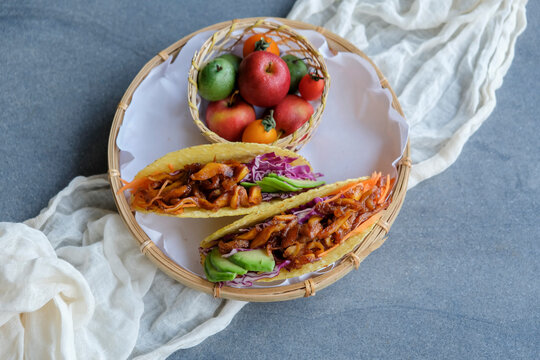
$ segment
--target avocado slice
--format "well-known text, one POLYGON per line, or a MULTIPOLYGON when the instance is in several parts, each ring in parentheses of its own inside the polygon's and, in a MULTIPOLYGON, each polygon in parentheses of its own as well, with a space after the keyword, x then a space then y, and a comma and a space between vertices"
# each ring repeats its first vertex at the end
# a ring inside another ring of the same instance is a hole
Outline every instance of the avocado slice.
MULTIPOLYGON (((276 191, 287 191, 287 192, 300 190, 301 189, 291 185, 286 182, 276 178, 272 177, 266 177, 256 183, 260 186, 261 186, 261 190, 263 190, 263 186, 265 187, 274 188, 278 190, 276 191)), ((265 191, 268 192, 270 191, 265 191)))
POLYGON ((263 182, 264 178, 262 180, 258 181, 256 181, 256 183, 245 182, 241 182, 240 185, 246 188, 249 188, 253 186, 258 186, 260 187, 262 192, 278 192, 282 191, 280 190, 274 186, 271 185, 264 181, 263 182))
POLYGON ((278 175, 274 173, 272 173, 267 176, 273 178, 278 179, 291 185, 298 188, 312 188, 320 186, 326 183, 324 182, 326 181, 319 181, 303 180, 291 179, 284 176, 278 175))
POLYGON ((267 272, 273 271, 275 266, 275 262, 273 256, 269 256, 266 251, 261 249, 255 250, 238 252, 228 258, 232 262, 248 270, 248 271, 267 272))
POLYGON ((241 182, 240 185, 244 187, 249 188, 257 185, 256 183, 246 182, 241 182))
POLYGON ((271 193, 274 192, 279 192, 281 191, 277 188, 263 181, 264 179, 263 177, 263 180, 257 181, 256 182, 257 185, 261 188, 261 192, 271 193))
POLYGON ((209 256, 207 256, 204 263, 204 268, 207 279, 208 280, 212 282, 216 282, 234 280, 232 279, 236 278, 237 274, 232 272, 223 272, 219 271, 210 263, 209 256))
POLYGON ((208 254, 208 258, 211 264, 217 271, 224 272, 230 272, 235 273, 241 275, 246 274, 247 270, 237 265, 230 261, 226 258, 222 257, 217 248, 215 248, 208 254))

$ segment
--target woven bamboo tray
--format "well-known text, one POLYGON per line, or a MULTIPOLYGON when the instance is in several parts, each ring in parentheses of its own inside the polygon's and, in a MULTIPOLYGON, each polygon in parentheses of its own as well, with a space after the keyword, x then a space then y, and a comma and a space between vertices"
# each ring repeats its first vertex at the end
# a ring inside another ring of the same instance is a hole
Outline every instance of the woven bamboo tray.
MULTIPOLYGON (((116 111, 109 136, 108 149, 109 180, 116 205, 123 220, 139 245, 140 251, 144 254, 157 266, 172 278, 187 286, 218 297, 245 301, 262 302, 282 301, 315 295, 318 291, 330 285, 344 276, 352 270, 357 269, 361 261, 380 246, 386 240, 386 236, 402 205, 406 194, 411 163, 408 143, 404 154, 398 165, 398 174, 392 202, 375 226, 354 251, 348 254, 329 271, 300 283, 277 287, 267 288, 236 288, 224 286, 220 287, 181 267, 166 256, 149 238, 136 221, 133 213, 123 194, 116 194, 121 186, 119 167, 119 150, 116 144, 116 139, 126 111, 137 88, 153 68, 159 65, 171 56, 176 57, 181 49, 190 38, 201 32, 210 30, 215 31, 231 24, 230 21, 213 25, 198 31, 187 36, 160 52, 143 67, 134 79, 123 96, 116 111)), ((369 62, 374 68, 380 80, 381 86, 388 89, 393 96, 392 107, 403 116, 403 112, 395 94, 382 73, 369 58, 349 42, 328 30, 301 22, 284 19, 279 20, 292 28, 315 30, 325 36, 331 49, 336 52, 349 52, 358 54, 369 62)), ((256 21, 258 17, 245 20, 256 21)))
POLYGON ((308 121, 293 133, 277 139, 272 145, 290 150, 297 151, 310 140, 320 122, 325 106, 330 84, 330 77, 322 54, 310 43, 308 39, 298 33, 286 24, 282 24, 272 21, 268 21, 262 18, 234 20, 227 23, 210 37, 193 56, 192 65, 189 72, 188 93, 188 104, 195 124, 206 139, 213 143, 228 142, 217 134, 209 129, 204 122, 200 120, 199 111, 197 104, 197 81, 199 70, 206 63, 217 56, 231 51, 237 46, 241 46, 246 38, 256 33, 270 36, 276 40, 280 47, 281 52, 280 56, 291 54, 301 58, 305 58, 309 69, 314 70, 325 78, 325 84, 319 105, 315 107, 314 112, 308 121), (233 35, 233 34, 241 30, 241 34, 233 35))

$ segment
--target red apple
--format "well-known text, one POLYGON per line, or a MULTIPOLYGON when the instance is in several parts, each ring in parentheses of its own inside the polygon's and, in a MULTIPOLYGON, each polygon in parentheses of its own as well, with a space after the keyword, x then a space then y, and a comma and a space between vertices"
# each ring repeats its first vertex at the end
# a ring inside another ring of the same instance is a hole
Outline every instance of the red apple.
POLYGON ((252 122, 256 120, 256 115, 253 106, 247 103, 238 96, 234 94, 230 97, 222 100, 210 102, 206 111, 206 121, 208 128, 220 136, 229 141, 239 141, 245 128, 252 122))
POLYGON ((262 107, 270 107, 279 103, 287 95, 290 85, 290 73, 286 62, 276 55, 266 51, 254 51, 243 59, 239 66, 238 77, 238 84, 240 93, 245 100, 251 104, 262 107))
POLYGON ((314 112, 314 110, 311 104, 297 95, 289 94, 279 104, 275 106, 274 113, 274 120, 275 118, 277 128, 284 131, 285 135, 289 135, 295 131, 308 121, 314 112))

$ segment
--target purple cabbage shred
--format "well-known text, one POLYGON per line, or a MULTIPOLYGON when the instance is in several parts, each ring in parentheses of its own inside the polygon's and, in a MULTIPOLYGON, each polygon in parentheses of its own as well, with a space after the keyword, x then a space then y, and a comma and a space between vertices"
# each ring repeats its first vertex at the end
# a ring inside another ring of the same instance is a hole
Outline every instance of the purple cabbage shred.
POLYGON ((261 273, 253 272, 249 272, 232 280, 223 282, 223 284, 228 286, 235 287, 251 287, 255 281, 265 278, 272 278, 277 276, 282 268, 286 266, 290 263, 290 259, 278 264, 277 263, 272 272, 261 273))
POLYGON ((249 171, 248 175, 241 181, 250 182, 261 181, 268 173, 273 173, 293 179, 302 180, 311 180, 315 181, 318 177, 324 176, 320 173, 313 173, 308 165, 300 165, 294 166, 290 164, 298 158, 277 155, 273 152, 256 156, 254 159, 247 164, 249 171))
POLYGON ((296 215, 298 219, 298 223, 301 224, 305 223, 310 217, 315 216, 319 216, 324 217, 324 215, 320 213, 315 209, 315 205, 329 198, 328 196, 326 197, 317 197, 309 202, 294 209, 288 211, 288 213, 296 215))

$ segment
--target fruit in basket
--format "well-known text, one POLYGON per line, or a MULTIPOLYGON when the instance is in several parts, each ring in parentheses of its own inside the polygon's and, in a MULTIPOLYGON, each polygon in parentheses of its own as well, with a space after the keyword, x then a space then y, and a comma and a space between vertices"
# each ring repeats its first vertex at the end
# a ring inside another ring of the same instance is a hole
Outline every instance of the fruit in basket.
POLYGON ((237 72, 234 70, 234 66, 228 60, 221 58, 216 58, 206 64, 198 75, 198 88, 200 96, 210 101, 215 101, 224 99, 230 95, 235 86, 237 72))
POLYGON ((238 87, 243 98, 252 105, 263 107, 271 107, 279 103, 287 95, 290 85, 290 74, 286 63, 278 56, 272 53, 263 51, 255 51, 244 58, 240 65, 238 75, 238 87))
POLYGON ((288 54, 283 56, 282 58, 286 63, 288 67, 290 74, 291 79, 290 84, 289 93, 295 93, 298 89, 298 85, 301 80, 308 72, 308 68, 304 61, 292 54, 288 54))
POLYGON ((224 59, 230 62, 233 66, 236 72, 238 72, 238 70, 240 63, 242 60, 242 58, 238 56, 231 53, 226 53, 216 58, 220 59, 224 59))
POLYGON ((297 95, 289 94, 274 108, 274 118, 276 122, 276 127, 287 135, 291 134, 299 128, 310 119, 314 112, 313 106, 308 102, 297 95))
POLYGON ((276 124, 273 115, 273 110, 271 110, 269 115, 268 115, 262 119, 257 120, 249 124, 245 129, 242 136, 242 141, 247 142, 267 144, 274 142, 277 138, 276 124))
POLYGON ((278 56, 280 55, 279 49, 275 41, 271 37, 260 34, 255 34, 251 36, 244 42, 243 51, 243 56, 244 58, 251 53, 255 51, 264 51, 272 53, 278 56))
POLYGON ((301 80, 298 87, 300 94, 304 99, 309 101, 316 100, 320 98, 322 94, 324 89, 325 81, 323 77, 321 77, 314 73, 310 73, 305 75, 301 80))
POLYGON ((206 121, 208 128, 223 138, 229 141, 239 141, 245 128, 251 123, 256 120, 256 115, 253 107, 238 96, 236 91, 231 97, 217 101, 210 102, 206 110, 206 121))

